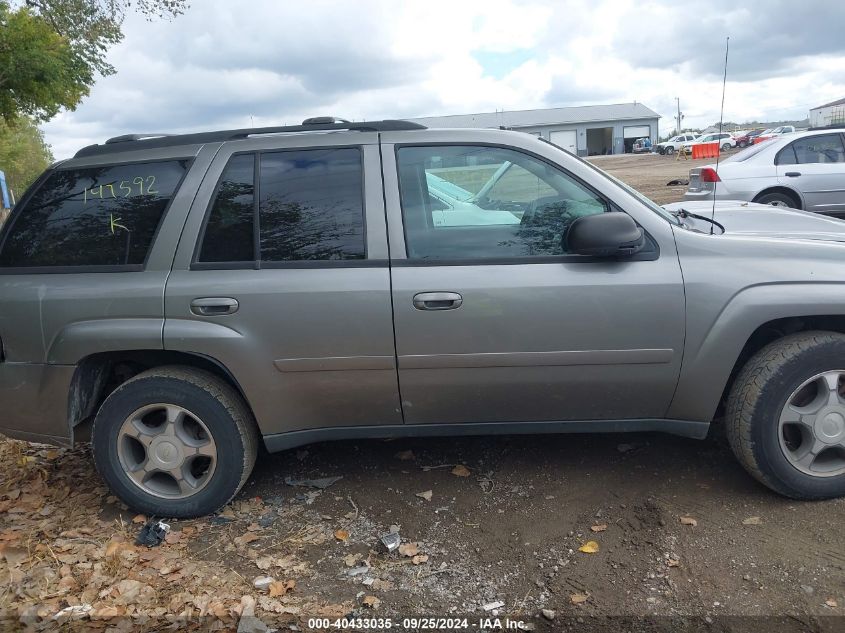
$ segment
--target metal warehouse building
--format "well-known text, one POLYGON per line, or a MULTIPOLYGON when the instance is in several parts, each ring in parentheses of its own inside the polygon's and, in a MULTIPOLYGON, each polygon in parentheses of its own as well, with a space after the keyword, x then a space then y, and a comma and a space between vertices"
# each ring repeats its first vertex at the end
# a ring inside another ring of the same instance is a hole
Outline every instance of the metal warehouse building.
POLYGON ((654 145, 658 140, 658 125, 659 115, 641 103, 598 105, 457 115, 415 118, 411 119, 429 127, 464 128, 508 128, 538 135, 580 156, 623 153, 632 151, 633 142, 638 138, 649 137, 654 145))

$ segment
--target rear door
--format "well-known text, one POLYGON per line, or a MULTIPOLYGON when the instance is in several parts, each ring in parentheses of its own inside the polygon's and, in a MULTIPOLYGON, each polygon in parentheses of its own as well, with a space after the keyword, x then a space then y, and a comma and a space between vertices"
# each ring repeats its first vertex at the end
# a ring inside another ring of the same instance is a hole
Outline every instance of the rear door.
POLYGON ((386 237, 377 133, 348 132, 302 136, 294 134, 226 143, 215 158, 191 210, 166 289, 164 348, 206 355, 225 366, 236 378, 253 408, 265 436, 289 431, 344 426, 401 423, 396 377, 386 237))
MULTIPOLYGON (((566 254, 560 238, 576 217, 618 209, 604 193, 587 182, 598 178, 590 167, 551 146, 513 133, 484 132, 485 143, 478 143, 479 134, 430 131, 423 146, 413 133, 384 133, 383 157, 391 253, 394 310, 400 386, 406 424, 459 423, 655 418, 665 415, 677 380, 684 337, 684 292, 670 224, 640 206, 637 220, 652 235, 648 252, 627 261, 598 260, 566 254), (453 215, 431 204, 443 180, 466 191, 462 209, 453 215)), ((622 191, 606 180, 601 184, 618 194, 622 191)))
POLYGON ((780 151, 776 157, 778 180, 781 184, 800 191, 803 196, 805 210, 819 212, 845 212, 845 145, 842 134, 832 133, 805 137, 792 142, 780 151))

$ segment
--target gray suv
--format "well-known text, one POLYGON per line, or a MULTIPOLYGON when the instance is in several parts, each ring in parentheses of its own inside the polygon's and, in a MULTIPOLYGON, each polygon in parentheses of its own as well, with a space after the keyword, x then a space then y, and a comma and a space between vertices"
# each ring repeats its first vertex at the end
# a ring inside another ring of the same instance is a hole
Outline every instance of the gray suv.
POLYGON ((499 130, 438 130, 403 121, 353 123, 318 117, 297 126, 166 136, 124 136, 80 150, 74 158, 52 166, 19 201, 0 236, 0 401, 4 404, 0 430, 11 437, 67 445, 90 437, 97 468, 114 493, 139 512, 185 518, 215 511, 233 497, 248 478, 260 446, 276 452, 314 441, 377 437, 519 433, 659 431, 703 439, 713 419, 722 417, 736 456, 757 479, 785 496, 812 499, 845 495, 845 225, 837 220, 759 205, 719 206, 714 217, 700 209, 665 210, 574 155, 528 134, 499 130))

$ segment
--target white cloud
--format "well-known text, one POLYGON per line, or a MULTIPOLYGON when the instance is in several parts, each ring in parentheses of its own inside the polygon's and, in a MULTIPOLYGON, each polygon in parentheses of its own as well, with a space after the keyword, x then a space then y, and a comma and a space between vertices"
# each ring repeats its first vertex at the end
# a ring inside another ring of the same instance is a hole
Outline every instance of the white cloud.
POLYGON ((718 119, 725 35, 732 35, 725 120, 802 118, 810 107, 845 95, 845 40, 834 34, 845 18, 845 8, 820 0, 804 0, 801 21, 796 23, 791 3, 748 0, 741 8, 726 0, 692 2, 613 0, 523 1, 513 0, 397 2, 364 0, 353 3, 317 1, 306 2, 195 0, 187 14, 170 23, 150 23, 133 16, 126 22, 126 40, 109 55, 119 74, 100 80, 76 112, 63 113, 44 127, 57 158, 72 155, 79 147, 127 132, 168 132, 292 123, 309 116, 328 114, 357 119, 401 117, 640 100, 663 115, 662 130, 673 127, 674 97, 680 97, 686 125, 707 125, 718 119))

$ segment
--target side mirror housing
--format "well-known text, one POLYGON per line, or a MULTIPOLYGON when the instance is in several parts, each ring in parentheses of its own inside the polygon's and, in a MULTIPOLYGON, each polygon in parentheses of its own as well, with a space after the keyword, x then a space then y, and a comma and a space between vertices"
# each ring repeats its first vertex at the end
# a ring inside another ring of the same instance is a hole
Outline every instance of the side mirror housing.
POLYGON ((633 255, 643 249, 646 243, 644 232, 630 216, 623 212, 607 212, 581 217, 572 222, 564 237, 564 250, 569 253, 600 257, 624 257, 633 255))

